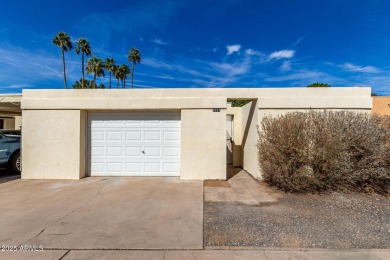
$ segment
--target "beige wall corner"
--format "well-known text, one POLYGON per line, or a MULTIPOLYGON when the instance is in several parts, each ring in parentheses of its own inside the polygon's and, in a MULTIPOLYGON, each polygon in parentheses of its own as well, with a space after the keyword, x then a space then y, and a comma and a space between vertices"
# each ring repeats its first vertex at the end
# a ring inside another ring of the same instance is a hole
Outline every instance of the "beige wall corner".
POLYGON ((233 154, 233 166, 236 167, 242 167, 243 163, 242 152, 242 139, 243 135, 242 128, 242 108, 240 107, 232 107, 230 103, 229 103, 227 107, 227 115, 233 115, 233 142, 232 146, 233 154))
POLYGON ((258 117, 258 111, 257 100, 255 100, 242 107, 242 120, 243 138, 242 142, 243 150, 243 168, 253 176, 256 178, 260 178, 260 173, 258 159, 258 151, 257 147, 258 135, 257 127, 259 122, 258 117))
POLYGON ((22 151, 23 161, 22 179, 79 179, 84 175, 79 172, 82 167, 80 159, 82 158, 80 142, 84 137, 80 136, 82 127, 81 122, 83 113, 78 110, 23 110, 23 117, 22 151))
POLYGON ((372 114, 389 115, 390 115, 390 98, 389 96, 381 97, 383 96, 378 97, 372 97, 373 102, 372 107, 372 114))
POLYGON ((226 128, 226 109, 220 109, 220 112, 215 112, 211 109, 193 109, 189 110, 183 109, 181 113, 181 179, 226 179, 226 138, 225 134, 226 128))
POLYGON ((87 135, 88 137, 87 130, 87 119, 88 115, 86 111, 82 110, 80 112, 80 144, 79 149, 80 153, 79 166, 79 179, 83 178, 87 176, 87 162, 89 161, 87 157, 88 152, 87 151, 87 135))

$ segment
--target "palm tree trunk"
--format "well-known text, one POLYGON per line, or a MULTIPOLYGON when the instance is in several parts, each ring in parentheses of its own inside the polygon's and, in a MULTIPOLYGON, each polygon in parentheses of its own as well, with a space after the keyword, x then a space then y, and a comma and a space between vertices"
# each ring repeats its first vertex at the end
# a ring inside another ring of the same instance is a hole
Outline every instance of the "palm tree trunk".
POLYGON ((94 90, 96 87, 96 73, 94 73, 94 77, 93 86, 94 90))
POLYGON ((82 52, 82 89, 84 89, 84 52, 82 52))
POLYGON ((62 55, 63 69, 64 81, 64 85, 65 89, 67 89, 66 74, 65 62, 64 53, 64 49, 62 49, 62 55))
POLYGON ((119 78, 117 78, 117 88, 119 88, 119 78))
POLYGON ((132 68, 132 75, 131 73, 132 81, 132 89, 133 87, 133 83, 134 71, 134 67, 135 63, 133 61, 132 68))
POLYGON ((111 70, 110 72, 110 90, 111 88, 111 70))

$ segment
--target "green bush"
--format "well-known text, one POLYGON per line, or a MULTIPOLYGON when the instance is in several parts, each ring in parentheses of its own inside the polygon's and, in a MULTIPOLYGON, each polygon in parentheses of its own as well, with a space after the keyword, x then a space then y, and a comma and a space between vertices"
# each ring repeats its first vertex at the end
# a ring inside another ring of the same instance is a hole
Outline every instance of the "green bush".
POLYGON ((252 101, 250 100, 231 100, 231 103, 232 107, 241 107, 249 103, 250 102, 252 101))
POLYGON ((267 117, 262 120, 259 130, 259 162, 265 181, 285 191, 298 192, 338 190, 344 190, 389 193, 390 187, 390 122, 389 117, 371 116, 367 114, 344 111, 325 111, 321 112, 311 111, 306 113, 298 112, 286 114, 275 118, 267 117))
POLYGON ((318 87, 316 88, 321 87, 330 87, 332 86, 326 83, 315 82, 315 83, 310 84, 305 87, 311 88, 312 87, 318 87))

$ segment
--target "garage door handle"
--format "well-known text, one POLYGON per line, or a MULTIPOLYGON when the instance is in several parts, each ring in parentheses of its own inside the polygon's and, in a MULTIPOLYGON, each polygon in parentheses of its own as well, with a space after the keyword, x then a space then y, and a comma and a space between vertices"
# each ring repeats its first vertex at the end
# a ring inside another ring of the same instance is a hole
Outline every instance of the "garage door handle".
POLYGON ((145 154, 145 151, 142 151, 143 154, 145 154))

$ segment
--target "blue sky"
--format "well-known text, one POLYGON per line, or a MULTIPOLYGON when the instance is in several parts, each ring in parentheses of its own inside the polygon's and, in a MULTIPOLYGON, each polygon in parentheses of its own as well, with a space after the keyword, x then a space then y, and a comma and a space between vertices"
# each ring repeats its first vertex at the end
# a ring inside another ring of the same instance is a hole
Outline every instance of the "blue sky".
MULTIPOLYGON (((108 57, 114 58, 118 64, 127 63, 127 51, 133 47, 139 48, 142 56, 141 65, 135 66, 135 88, 194 87, 302 87, 314 82, 322 82, 337 86, 370 86, 377 94, 390 95, 390 1, 384 0, 293 0, 254 1, 249 0, 197 1, 184 0, 170 1, 135 1, 69 0, 64 2, 36 0, 3 0, 0 10, 0 93, 17 93, 26 88, 63 88, 62 64, 60 48, 52 44, 53 37, 60 31, 66 31, 74 40, 85 36, 90 43, 94 55, 104 59, 108 57)), ((74 50, 66 54, 68 86, 81 78, 81 55, 76 55, 74 50)), ((108 76, 99 79, 99 83, 108 84, 108 76)))

